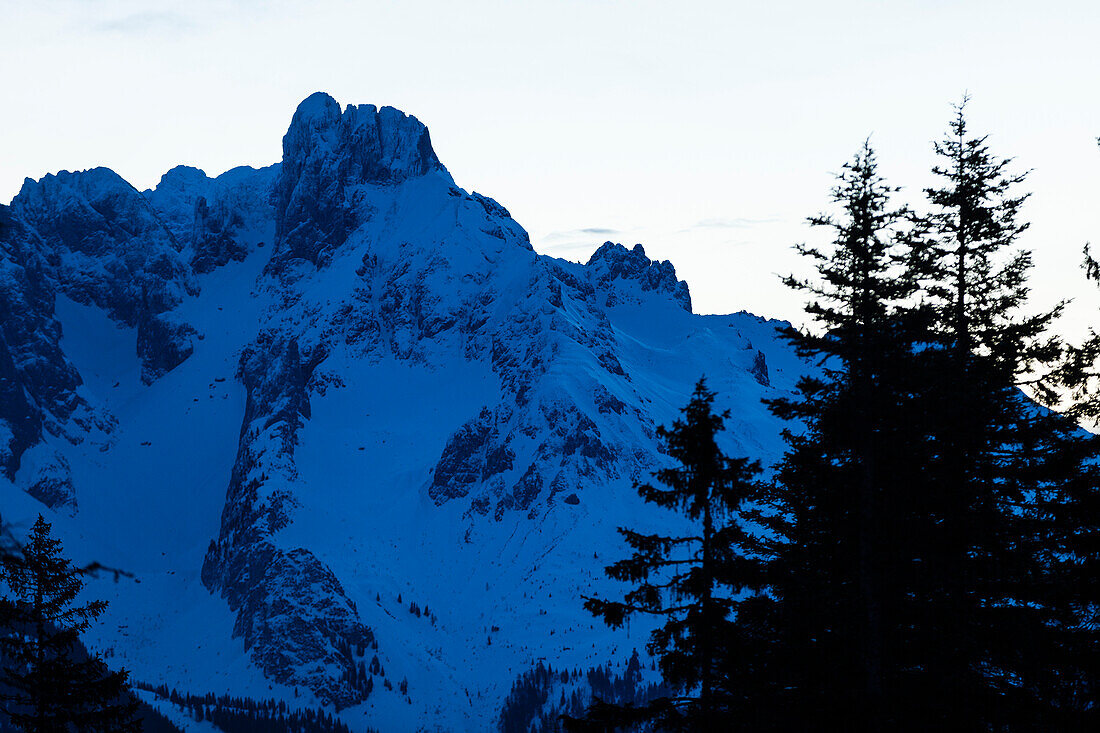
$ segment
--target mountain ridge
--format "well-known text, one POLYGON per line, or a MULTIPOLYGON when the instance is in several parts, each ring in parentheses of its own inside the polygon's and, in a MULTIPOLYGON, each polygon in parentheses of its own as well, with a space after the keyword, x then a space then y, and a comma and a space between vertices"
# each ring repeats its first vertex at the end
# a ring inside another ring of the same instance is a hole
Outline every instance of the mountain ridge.
POLYGON ((483 730, 523 667, 548 654, 575 665, 599 661, 622 641, 591 626, 575 599, 602 583, 591 551, 614 557, 615 526, 631 518, 667 523, 629 489, 662 463, 654 428, 672 418, 703 371, 736 412, 729 440, 734 451, 765 458, 779 455, 779 426, 759 404, 760 397, 792 386, 802 367, 775 335, 776 324, 748 315, 694 316, 688 290, 670 263, 650 261, 643 248, 604 243, 584 265, 537 254, 522 228, 496 200, 460 189, 432 150, 426 126, 390 107, 341 106, 320 92, 306 99, 291 118, 281 163, 261 169, 236 168, 212 179, 196 168, 176 167, 144 194, 102 172, 31 185, 0 213, 4 271, 0 307, 18 316, 4 332, 4 352, 31 354, 0 365, 22 389, 0 394, 0 415, 11 434, 5 455, 10 492, 65 495, 52 506, 74 512, 60 521, 83 552, 105 552, 102 533, 126 534, 127 518, 144 506, 153 525, 191 484, 184 477, 160 478, 173 497, 151 496, 145 482, 191 464, 203 498, 174 512, 186 521, 178 547, 153 532, 113 542, 155 575, 154 588, 112 588, 111 628, 92 641, 143 671, 145 680, 183 686, 207 663, 163 636, 163 594, 175 594, 220 619, 210 630, 176 630, 238 660, 210 678, 231 688, 263 680, 341 709, 347 720, 390 730, 413 730, 417 720, 436 720, 444 729, 483 730), (394 603, 401 596, 432 608, 432 623, 394 603), (190 670, 157 670, 155 649, 168 654, 190 670), (111 359, 97 355, 96 340, 120 344, 111 359), (89 343, 66 346, 70 324, 89 343), (359 673, 376 656, 385 674, 359 673), (210 516, 220 479, 221 519, 210 516), (229 614, 214 610, 204 595, 222 599, 229 614))

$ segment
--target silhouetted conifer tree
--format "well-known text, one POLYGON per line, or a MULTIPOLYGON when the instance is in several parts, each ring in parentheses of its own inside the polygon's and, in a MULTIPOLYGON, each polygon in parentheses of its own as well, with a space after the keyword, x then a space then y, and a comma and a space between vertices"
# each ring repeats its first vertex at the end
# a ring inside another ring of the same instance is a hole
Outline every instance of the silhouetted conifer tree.
POLYGON ((933 211, 907 227, 905 212, 888 208, 888 195, 867 145, 841 175, 832 196, 842 213, 810 220, 835 232, 831 249, 799 248, 818 263, 819 281, 787 283, 811 294, 812 330, 786 332, 801 355, 818 361, 822 372, 799 383, 797 397, 771 401, 775 414, 795 421, 771 498, 777 509, 761 518, 778 539, 767 567, 770 591, 742 602, 733 637, 748 642, 728 663, 754 705, 749 716, 759 730, 1070 730, 1095 725, 1096 607, 1086 569, 1096 567, 1097 443, 1067 418, 1035 405, 1021 389, 1051 402, 1054 368, 1065 347, 1048 329, 1061 307, 1035 316, 1021 315, 1031 258, 1013 245, 1026 226, 1016 220, 1025 198, 1013 192, 1022 180, 967 131, 961 106, 946 138, 934 148, 944 162, 933 170, 945 183, 926 192, 933 211))
POLYGON ((739 692, 730 688, 722 672, 730 633, 730 614, 736 610, 741 592, 760 583, 759 561, 751 558, 756 543, 738 521, 746 504, 757 492, 758 464, 743 458, 729 458, 716 443, 729 413, 714 413, 714 395, 700 379, 681 419, 657 431, 675 465, 656 472, 657 486, 642 483, 636 487, 644 500, 684 515, 696 525, 693 534, 677 536, 644 533, 628 527, 618 530, 635 553, 605 569, 609 577, 634 585, 621 601, 586 597, 584 606, 614 629, 635 613, 662 618, 665 623, 653 632, 647 649, 656 656, 666 684, 678 693, 643 705, 616 704, 597 697, 582 720, 566 718, 567 728, 574 730, 610 730, 650 722, 665 730, 728 730, 739 692))
POLYGON ((107 608, 104 601, 73 605, 83 585, 79 572, 62 556, 60 541, 50 537, 50 526, 40 515, 20 553, 5 559, 2 578, 12 593, 2 599, 7 623, 0 631, 0 648, 5 664, 0 681, 6 690, 1 698, 11 722, 24 730, 39 733, 70 730, 99 731, 140 731, 140 723, 135 718, 137 703, 126 688, 127 673, 110 671, 98 656, 84 654, 78 636, 107 608))
POLYGON ((786 329, 783 334, 802 357, 819 365, 818 374, 800 379, 795 396, 769 400, 771 411, 795 424, 783 434, 789 447, 777 470, 770 500, 774 509, 759 516, 774 538, 767 567, 769 593, 745 600, 735 626, 743 647, 729 658, 730 674, 746 692, 751 730, 878 729, 889 716, 897 683, 894 629, 902 596, 903 546, 914 492, 915 444, 922 440, 912 427, 909 370, 925 314, 915 297, 923 262, 909 226, 907 212, 889 205, 894 190, 881 178, 873 150, 867 142, 851 162, 845 165, 831 194, 836 211, 810 218, 811 225, 832 231, 829 247, 798 246, 798 251, 814 261, 819 277, 808 281, 786 278, 787 285, 810 296, 806 309, 813 322, 809 330, 786 329))
POLYGON ((1027 195, 1016 192, 1026 175, 1009 172, 1010 160, 993 156, 984 138, 969 133, 963 100, 946 136, 934 146, 940 162, 933 170, 941 184, 925 191, 932 210, 922 221, 928 235, 928 279, 923 286, 934 317, 917 363, 924 382, 922 419, 928 440, 922 475, 928 515, 919 583, 909 590, 916 628, 913 687, 921 692, 926 726, 954 725, 959 730, 1068 730, 1096 722, 1095 700, 1085 700, 1082 680, 1100 649, 1094 617, 1090 628, 1078 583, 1083 552, 1095 561, 1097 550, 1080 544, 1081 532, 1094 536, 1098 515, 1080 504, 1082 499, 1096 507, 1096 440, 1064 416, 1037 406, 1021 389, 1048 405, 1057 403, 1055 368, 1066 348, 1050 328, 1063 306, 1033 315, 1024 312, 1031 258, 1016 242, 1028 226, 1018 218, 1027 195))

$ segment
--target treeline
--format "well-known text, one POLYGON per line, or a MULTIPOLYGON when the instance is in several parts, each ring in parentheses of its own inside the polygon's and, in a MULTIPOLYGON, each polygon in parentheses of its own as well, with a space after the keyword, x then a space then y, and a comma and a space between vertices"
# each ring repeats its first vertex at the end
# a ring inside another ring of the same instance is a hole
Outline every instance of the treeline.
MULTIPOLYGON (((137 683, 134 687, 150 692, 183 710, 193 719, 198 722, 206 721, 225 733, 351 733, 350 729, 336 716, 323 710, 303 709, 292 709, 282 700, 255 700, 247 697, 223 695, 217 696, 211 693, 200 695, 179 692, 164 685, 154 686, 144 683, 137 683)), ((366 729, 366 733, 377 733, 372 729, 366 729)))
POLYGON ((767 472, 755 461, 726 455, 717 445, 729 413, 715 410, 715 395, 701 379, 680 419, 658 431, 671 464, 636 489, 645 500, 686 516, 695 526, 680 537, 621 527, 632 554, 605 570, 629 588, 621 598, 585 598, 586 608, 615 628, 637 613, 659 619, 648 645, 671 692, 639 707, 598 695, 583 713, 565 715, 569 730, 796 731, 1100 731, 1100 440, 1075 422, 1100 413, 1096 390, 1100 336, 1079 348, 1065 342, 1052 329, 1064 305, 1033 314, 1026 307, 1031 256, 1017 244, 1028 224, 1019 218, 1028 195, 1018 190, 1026 178, 968 127, 963 101, 934 150, 933 179, 919 210, 892 203, 899 189, 885 182, 869 142, 842 168, 830 197, 830 210, 809 220, 830 241, 796 248, 814 265, 815 277, 784 281, 806 297, 807 329, 786 328, 781 334, 814 369, 791 393, 774 393, 765 403, 787 425, 785 456, 767 472))
MULTIPOLYGON (((353 652, 350 642, 345 639, 337 641, 337 649, 347 664, 341 675, 341 680, 347 682, 349 686, 360 691, 364 700, 372 693, 374 688, 373 675, 379 675, 384 677, 384 672, 375 653, 368 669, 365 660, 365 656, 368 647, 363 643, 357 644, 353 652)), ((370 650, 377 650, 378 646, 377 641, 372 635, 369 645, 370 650)), ((392 689, 389 681, 384 679, 387 689, 392 689)))
POLYGON ((583 671, 577 668, 556 670, 540 661, 536 667, 526 672, 517 679, 503 705, 497 726, 502 733, 555 733, 561 730, 561 715, 580 716, 593 699, 600 699, 622 706, 641 706, 670 693, 662 682, 644 682, 639 654, 635 651, 621 673, 616 673, 610 663, 583 671))

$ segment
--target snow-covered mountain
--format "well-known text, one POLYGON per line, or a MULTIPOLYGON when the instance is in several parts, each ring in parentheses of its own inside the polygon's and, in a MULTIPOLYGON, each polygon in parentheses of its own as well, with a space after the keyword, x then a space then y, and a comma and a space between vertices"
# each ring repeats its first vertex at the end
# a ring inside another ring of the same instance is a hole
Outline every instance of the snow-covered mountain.
POLYGON ((340 105, 320 92, 301 102, 283 140, 283 162, 265 169, 238 168, 212 179, 196 168, 176 167, 151 191, 140 192, 105 168, 29 180, 0 217, 0 498, 4 520, 26 525, 45 512, 74 556, 131 570, 135 579, 101 579, 88 590, 112 605, 88 640, 141 680, 198 693, 227 692, 333 706, 352 727, 387 731, 492 729, 512 681, 540 661, 582 670, 645 648, 646 628, 611 633, 582 611, 580 595, 614 590, 601 568, 626 552, 614 529, 621 524, 659 528, 676 520, 640 503, 631 485, 662 463, 654 428, 673 419, 702 373, 731 412, 727 450, 770 460, 780 452, 779 426, 759 401, 791 388, 802 367, 775 335, 776 323, 751 315, 693 315, 689 293, 669 262, 652 262, 641 248, 605 243, 585 265, 537 254, 523 228, 494 199, 460 189, 436 156, 426 126, 395 109, 340 105))

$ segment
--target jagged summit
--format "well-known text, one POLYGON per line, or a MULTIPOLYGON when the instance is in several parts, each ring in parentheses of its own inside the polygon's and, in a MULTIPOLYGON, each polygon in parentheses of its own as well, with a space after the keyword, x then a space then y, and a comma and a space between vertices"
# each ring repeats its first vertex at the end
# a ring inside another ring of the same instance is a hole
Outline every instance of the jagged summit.
POLYGON ((188 166, 176 166, 163 175, 156 188, 143 193, 162 221, 182 246, 194 272, 204 274, 233 261, 242 261, 254 245, 270 238, 271 233, 263 231, 271 219, 270 190, 280 167, 276 164, 260 169, 244 166, 233 168, 212 179, 202 170, 188 166))
POLYGON ((605 305, 612 306, 625 299, 638 300, 638 294, 625 293, 621 285, 632 282, 642 293, 653 292, 669 296, 687 311, 691 313, 691 299, 687 283, 678 279, 672 262, 649 260, 641 244, 636 244, 631 250, 620 244, 608 241, 596 250, 586 264, 595 283, 609 293, 605 305))
POLYGON ((141 194, 107 168, 30 180, 0 218, 0 499, 7 522, 46 512, 81 559, 135 569, 142 583, 105 583, 91 590, 112 603, 92 642, 142 679, 195 693, 225 692, 336 706, 352 729, 489 731, 514 678, 541 658, 580 671, 630 654, 618 638, 595 631, 577 599, 607 583, 591 560, 619 553, 618 525, 667 522, 641 503, 631 484, 663 464, 655 427, 674 418, 703 372, 731 409, 729 452, 767 459, 779 451, 779 428, 759 399, 792 388, 801 366, 775 335, 775 324, 748 315, 694 316, 688 288, 670 263, 650 260, 643 247, 605 242, 584 265, 535 253, 525 229, 496 200, 458 187, 433 150, 426 126, 391 107, 341 106, 320 92, 299 104, 283 140, 283 160, 264 169, 236 168, 213 178, 198 168, 177 166, 141 194))
POLYGON ((293 176, 297 176, 301 166, 318 163, 327 158, 340 160, 342 164, 337 173, 350 182, 375 183, 395 183, 436 170, 445 170, 434 152, 427 127, 416 118, 389 106, 378 108, 373 105, 348 105, 342 112, 338 103, 326 93, 318 92, 308 97, 297 107, 283 141, 284 167, 290 168, 293 176))
POLYGON ((162 175, 156 189, 158 191, 176 190, 181 192, 195 186, 204 185, 208 178, 207 174, 201 169, 192 166, 180 164, 170 169, 162 175))
POLYGON ((54 195, 68 186, 76 186, 86 193, 116 189, 125 189, 136 191, 132 185, 113 170, 103 165, 79 171, 61 170, 56 173, 48 173, 38 180, 27 177, 12 203, 17 199, 35 195, 35 191, 44 191, 54 195))
POLYGON ((433 151, 427 128, 415 118, 390 107, 377 108, 372 105, 349 106, 343 111, 331 96, 319 92, 310 96, 298 106, 283 140, 283 159, 274 194, 276 213, 276 261, 299 258, 320 266, 352 231, 371 218, 374 212, 369 203, 364 203, 363 186, 393 186, 431 173, 453 187, 453 181, 433 151))
POLYGON ((28 180, 11 203, 12 208, 42 239, 52 256, 46 257, 65 294, 80 303, 92 303, 106 310, 123 323, 135 326, 145 314, 167 311, 179 304, 184 296, 195 292, 195 287, 181 251, 181 247, 143 196, 129 183, 112 170, 101 167, 81 172, 62 172, 45 176, 37 182, 28 180))

